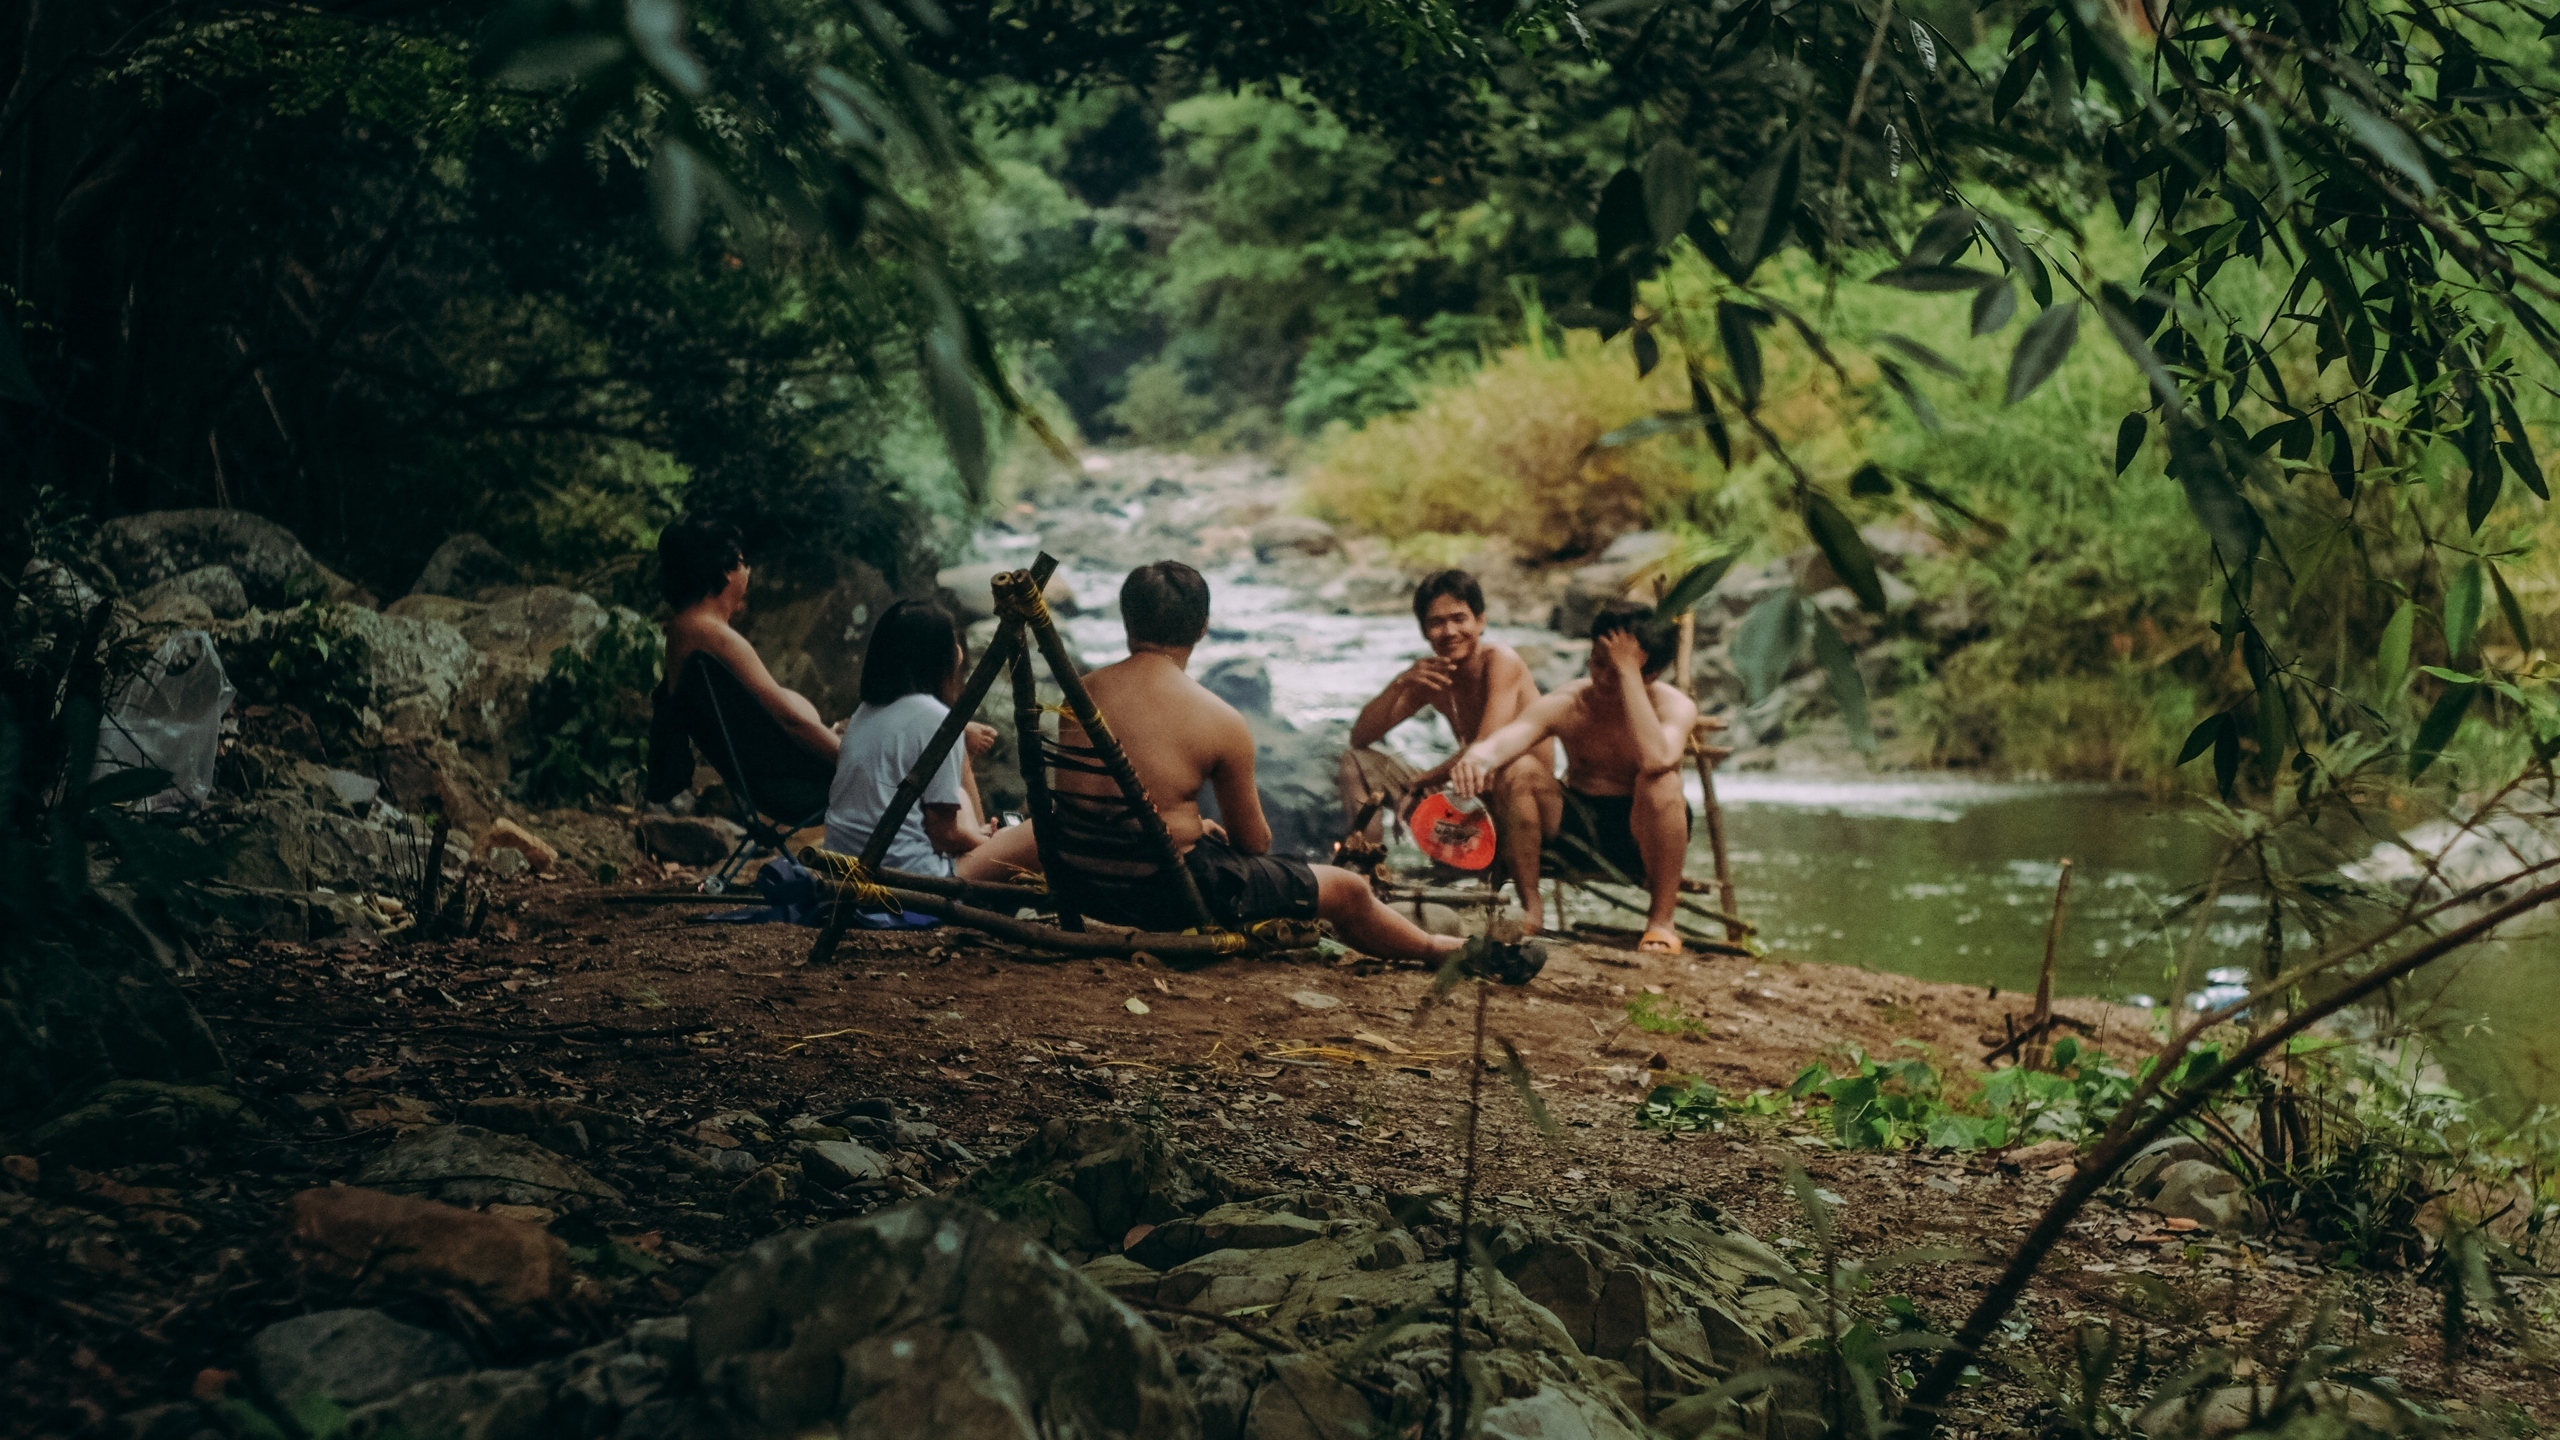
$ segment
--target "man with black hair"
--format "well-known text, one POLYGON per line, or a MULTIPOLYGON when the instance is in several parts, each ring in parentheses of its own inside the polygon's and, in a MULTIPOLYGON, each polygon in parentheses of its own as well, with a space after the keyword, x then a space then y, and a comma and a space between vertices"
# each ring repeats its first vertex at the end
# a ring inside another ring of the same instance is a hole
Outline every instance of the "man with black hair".
MULTIPOLYGON (((1506 725, 1540 697, 1525 661, 1509 646, 1485 642, 1484 595, 1479 581, 1465 570, 1447 569, 1424 578, 1412 600, 1416 620, 1432 650, 1397 677, 1357 715, 1337 775, 1347 819, 1356 824, 1374 796, 1399 804, 1443 785, 1458 756, 1418 774, 1396 757, 1376 748, 1385 735, 1429 706, 1447 719, 1460 750, 1506 725)), ((1498 848, 1496 863, 1512 874, 1532 918, 1541 840, 1558 832, 1564 800, 1554 773, 1553 742, 1541 741, 1500 769, 1491 785, 1498 848)))
MULTIPOLYGON (((1645 887, 1650 897, 1648 922, 1638 948, 1643 953, 1678 954, 1682 948, 1673 922, 1691 826, 1681 769, 1698 711, 1692 699, 1657 678, 1676 655, 1676 631, 1652 621, 1650 609, 1621 603, 1605 611, 1594 623, 1587 675, 1532 703, 1508 724, 1476 741, 1450 766, 1449 787, 1460 796, 1489 793, 1503 769, 1547 739, 1561 742, 1567 762, 1562 825, 1552 842, 1576 868, 1612 869, 1645 887)), ((1522 891, 1521 901, 1532 929, 1543 920, 1534 882, 1522 891)))
MULTIPOLYGON (((1233 928, 1268 918, 1331 920, 1349 945, 1383 958, 1432 958, 1459 946, 1460 940, 1428 934, 1377 901, 1365 878, 1350 870, 1267 854, 1272 838, 1255 782, 1256 742, 1242 715, 1187 674, 1189 657, 1209 626, 1208 582, 1189 566, 1169 560, 1140 567, 1129 575, 1120 592, 1120 607, 1131 655, 1083 677, 1218 924, 1233 928), (1213 791, 1225 824, 1203 818, 1197 799, 1205 785, 1213 791)), ((1025 826, 999 832, 972 857, 973 869, 1036 871, 1041 863, 1025 826)), ((1109 796, 1119 793, 1108 777, 1062 772, 1055 777, 1059 788, 1109 796)), ((1148 927, 1169 923, 1162 917, 1098 915, 1102 920, 1148 927)), ((1063 743, 1083 744, 1083 732, 1071 719, 1061 721, 1063 743)))
POLYGON ((665 627, 664 686, 670 691, 679 683, 685 665, 696 652, 708 654, 725 665, 794 741, 833 767, 838 751, 838 729, 827 726, 812 701, 776 681, 734 622, 745 609, 750 573, 733 527, 689 517, 666 528, 659 541, 660 591, 674 612, 665 627))

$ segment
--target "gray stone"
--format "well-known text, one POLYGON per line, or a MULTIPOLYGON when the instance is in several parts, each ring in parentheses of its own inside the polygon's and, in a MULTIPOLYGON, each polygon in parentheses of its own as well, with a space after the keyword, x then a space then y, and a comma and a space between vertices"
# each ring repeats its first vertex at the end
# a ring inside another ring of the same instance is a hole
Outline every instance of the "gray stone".
POLYGON ((1122 1237, 1137 1224, 1161 1224, 1234 1198, 1233 1182, 1155 1133, 1124 1120, 1049 1120, 1037 1136, 978 1170, 963 1184, 963 1197, 980 1201, 1055 1248, 1081 1259, 1117 1248, 1122 1237))
POLYGON ((2159 1171, 2157 1189, 2146 1205, 2166 1217, 2190 1219, 2219 1231, 2233 1232, 2251 1229, 2255 1216, 2242 1180, 2218 1165, 2205 1160, 2177 1160, 2159 1171))
POLYGON ((520 661, 538 670, 547 668, 555 651, 566 645, 584 652, 612 618, 612 613, 590 596, 556 586, 535 586, 489 593, 486 604, 457 627, 466 641, 484 653, 520 661))
POLYGON ((1233 656, 1217 661, 1197 676, 1202 686, 1247 716, 1268 716, 1272 714, 1273 685, 1267 666, 1259 656, 1233 656))
POLYGON ((1252 527, 1250 540, 1258 560, 1268 563, 1287 555, 1321 556, 1337 550, 1339 542, 1333 528, 1323 521, 1308 516, 1275 516, 1252 527))
POLYGON ((784 1437, 817 1431, 892 1440, 959 1435, 1017 1440, 1060 1435, 1197 1440, 1197 1414, 1155 1329, 1046 1248, 973 1206, 921 1199, 862 1218, 764 1240, 706 1286, 686 1307, 703 1402, 716 1408, 729 1435, 784 1437))
POLYGON ((271 610, 307 599, 338 599, 352 593, 353 587, 315 560, 288 528, 248 511, 206 508, 152 512, 110 520, 100 527, 99 556, 130 593, 206 567, 223 565, 233 572, 249 603, 271 610))
POLYGON ((379 798, 382 788, 381 781, 354 772, 341 769, 328 769, 325 773, 326 782, 342 804, 359 815, 364 814, 379 798))
POLYGON ((464 1103, 460 1119, 498 1133, 523 1136, 547 1148, 566 1154, 588 1154, 597 1146, 636 1138, 641 1127, 630 1118, 567 1100, 522 1096, 483 1097, 464 1103))
POLYGON ((267 1327, 249 1340, 249 1356, 262 1389, 279 1405, 289 1410, 315 1395, 349 1408, 389 1398, 424 1380, 468 1371, 471 1361, 460 1345, 445 1335, 397 1321, 375 1309, 341 1309, 299 1316, 267 1327))
POLYGON ((1180 1218, 1158 1225, 1126 1252, 1132 1260, 1159 1269, 1169 1269, 1199 1256, 1226 1249, 1259 1250, 1285 1247, 1324 1237, 1327 1229, 1322 1222, 1249 1204, 1219 1206, 1199 1216, 1180 1218))
POLYGON ((550 1419, 554 1393, 543 1375, 533 1370, 496 1370, 433 1379, 411 1386, 397 1396, 352 1410, 336 1435, 348 1440, 406 1440, 433 1435, 440 1440, 549 1440, 558 1433, 550 1419))
POLYGON ((1377 1427, 1377 1418, 1360 1392, 1342 1380, 1321 1358, 1303 1354, 1274 1355, 1268 1362, 1268 1379, 1256 1390, 1245 1419, 1244 1434, 1247 1440, 1370 1440, 1377 1427))
MULTIPOLYGON (((996 615, 992 581, 996 575, 1025 567, 1015 563, 976 563, 942 569, 936 576, 938 586, 950 595, 960 617, 967 623, 990 619, 996 615)), ((1078 613, 1078 600, 1064 573, 1054 574, 1043 590, 1043 600, 1053 613, 1070 616, 1078 613)))
POLYGON ((25 1148, 35 1154, 103 1169, 173 1158, 183 1146, 201 1146, 235 1134, 257 1132, 263 1126, 239 1098, 224 1089, 130 1079, 110 1082, 83 1103, 35 1128, 24 1140, 25 1148))
POLYGON ((1569 576, 1566 589, 1551 620, 1551 628, 1568 639, 1588 638, 1594 620, 1612 602, 1623 598, 1629 580, 1639 567, 1635 562, 1605 560, 1573 570, 1569 576))
POLYGON ((1493 1405, 1484 1412, 1477 1434, 1488 1440, 1643 1440, 1643 1433, 1583 1395, 1553 1386, 1544 1386, 1527 1396, 1493 1405))
POLYGON ((132 603, 137 611, 148 615, 176 601, 194 600, 214 619, 234 620, 246 613, 251 604, 237 572, 226 565, 210 565, 191 570, 152 585, 133 596, 132 603))
POLYGON ((2136 1155, 2118 1174, 2115 1183, 2141 1200, 2148 1200, 2158 1193, 2163 1174, 2172 1165, 2180 1161, 2193 1160, 2211 1164, 2215 1162, 2214 1152, 2201 1142, 2186 1135, 2171 1135, 2154 1142, 2136 1155))
MULTIPOLYGON (((2137 1423, 2147 1435, 2185 1440, 2211 1440, 2261 1428, 2255 1421, 2271 1417, 2280 1395, 2273 1385, 2223 1387, 2202 1393, 2192 1392, 2155 1403, 2143 1412, 2137 1423)), ((2303 1408, 2319 1414, 2341 1415, 2358 1427, 2384 1434, 2399 1432, 2404 1418, 2399 1408, 2372 1392, 2332 1383, 2314 1383, 2302 1393, 2303 1408)))
POLYGON ((1366 1252, 1359 1255, 1358 1267, 1368 1271, 1390 1270, 1422 1262, 1426 1258, 1420 1242, 1407 1231, 1394 1230, 1380 1234, 1366 1252))
POLYGON ((1391 614, 1408 608, 1414 585, 1400 570, 1373 566, 1356 566, 1327 581, 1312 596, 1318 605, 1346 614, 1391 614))
POLYGON ((556 1207, 598 1199, 620 1201, 621 1193, 563 1157, 520 1137, 499 1134, 473 1125, 456 1124, 426 1127, 407 1133, 365 1167, 359 1179, 366 1185, 408 1195, 423 1195, 456 1205, 475 1206, 491 1202, 556 1207))
POLYGON ((480 535, 464 531, 448 537, 431 555, 410 591, 411 595, 434 595, 480 601, 489 591, 525 585, 527 578, 524 569, 480 535))
POLYGON ((480 863, 493 877, 501 879, 517 879, 530 872, 531 862, 522 851, 509 847, 494 847, 480 858, 480 863))
POLYGON ((892 1172, 889 1161, 873 1149, 847 1141, 820 1141, 811 1143, 802 1156, 803 1172, 810 1179, 832 1191, 862 1181, 887 1179, 892 1172))
POLYGON ((642 849, 657 859, 690 866, 707 866, 722 863, 745 832, 734 822, 715 816, 644 815, 634 827, 642 849))

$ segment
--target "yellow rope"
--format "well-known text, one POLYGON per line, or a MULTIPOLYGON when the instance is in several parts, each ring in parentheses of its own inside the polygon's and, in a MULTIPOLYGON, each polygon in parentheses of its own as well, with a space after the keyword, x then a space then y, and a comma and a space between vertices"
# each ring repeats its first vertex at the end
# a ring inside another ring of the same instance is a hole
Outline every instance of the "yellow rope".
POLYGON ((999 615, 1043 627, 1051 624, 1044 597, 1038 587, 1032 583, 1030 573, 1026 570, 1001 573, 991 579, 991 589, 999 615))
POLYGON ((894 915, 904 910, 894 895, 871 876, 859 857, 828 851, 816 845, 803 848, 801 862, 815 875, 823 878, 852 895, 858 907, 894 915))

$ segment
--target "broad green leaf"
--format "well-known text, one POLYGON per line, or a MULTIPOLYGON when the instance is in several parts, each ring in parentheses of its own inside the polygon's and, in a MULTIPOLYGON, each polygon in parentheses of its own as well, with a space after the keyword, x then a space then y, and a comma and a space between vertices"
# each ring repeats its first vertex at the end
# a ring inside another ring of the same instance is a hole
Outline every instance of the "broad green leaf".
POLYGON ((2404 601, 2396 610, 2384 629, 2377 647, 2377 673, 2378 703, 2385 706, 2398 695, 2408 672, 2418 608, 2413 601, 2404 601))
POLYGON ((2004 403, 2014 405, 2022 401, 2057 370, 2076 342, 2081 304, 2077 299, 2047 310, 2029 326, 2015 349, 2008 377, 2004 403))
POLYGON ((2147 417, 2137 412, 2127 414, 2118 427, 2115 449, 2114 473, 2121 476, 2136 457, 2147 433, 2148 423, 2147 417))
POLYGON ((2470 651, 2476 638, 2484 597, 2484 566, 2475 559, 2458 570, 2448 582, 2443 604, 2443 628, 2448 658, 2459 659, 2470 651))
POLYGON ((2261 518, 2208 447, 2181 460, 2177 473, 2191 510, 2209 534, 2226 570, 2236 573, 2255 556, 2264 533, 2261 518))
POLYGON ((634 48, 664 82, 686 98, 699 98, 708 87, 708 75, 701 61, 684 44, 685 7, 676 0, 625 0, 625 27, 634 48))
POLYGON ((1839 708, 1854 745, 1862 752, 1873 752, 1876 743, 1871 724, 1866 687, 1856 665, 1855 654, 1827 616, 1817 607, 1806 607, 1813 611, 1813 647, 1815 658, 1825 671, 1829 690, 1839 708))
POLYGON ((2213 764, 2218 794, 2227 801, 2233 797, 2240 759, 2240 728, 2237 718, 2226 713, 2216 731, 2213 743, 2213 764))
POLYGON ((1849 487, 1851 494, 1864 497, 1890 496, 1893 492, 1893 484, 1889 475, 1877 464, 1870 462, 1861 466, 1851 477, 1849 487))
POLYGON ((2372 154, 2416 183, 2424 197, 2432 199, 2439 189, 2417 141, 2398 124, 2379 115, 2342 90, 2323 86, 2319 93, 2333 115, 2341 121, 2352 136, 2372 154))
POLYGON ((1757 328, 1769 323, 1770 315, 1758 308, 1731 301, 1720 301, 1717 306, 1717 324, 1735 386, 1746 412, 1757 410, 1764 384, 1760 349, 1756 336, 1757 328))
POLYGON ((1764 597, 1744 617, 1731 644, 1731 663, 1752 704, 1766 698, 1785 678, 1804 642, 1803 602, 1792 585, 1764 597))
POLYGON ((2015 314, 2018 307, 2015 285, 2005 281, 1982 287, 1977 293, 1971 307, 1971 335, 1978 337, 1994 333, 2003 328, 2015 314))
POLYGON ((2504 468, 2493 445, 2481 445, 2471 450, 2467 457, 2470 468, 2465 494, 2465 511, 2471 532, 2476 534, 2495 507, 2503 489, 2504 468))
POLYGON ((1656 620, 1670 621, 1693 609, 1704 600, 1742 555, 1742 550, 1736 549, 1694 568, 1670 586, 1656 608, 1656 620))
POLYGON ((2419 672, 2450 684, 2459 685, 2481 684, 2482 678, 2479 674, 2428 664, 2417 667, 2419 672))
POLYGON ((1889 358, 1879 357, 1877 361, 1879 373, 1907 404, 1916 418, 1927 430, 1936 431, 1942 429, 1942 422, 1930 401, 1918 390, 1904 370, 1889 358))
POLYGON ((2509 467, 2536 497, 2546 501, 2551 497, 2528 434, 2510 398, 2502 394, 2497 399, 2498 415, 2511 438, 2499 447, 2509 467))
POLYGON ((1881 615, 1887 606, 1871 553, 1853 523, 1825 496, 1815 491, 1806 497, 1805 518, 1808 530, 1840 580, 1856 594, 1862 606, 1881 615))
POLYGON ((923 346, 924 396, 969 497, 974 501, 984 497, 988 475, 988 450, 985 424, 971 376, 966 350, 966 338, 957 322, 947 321, 928 334, 923 346))
POLYGON ((2449 686, 2422 722, 2411 749, 2408 774, 2412 780, 2421 775, 2436 761, 2455 736, 2468 709, 2481 687, 2474 684, 2449 686))
POLYGON ((1648 328, 1638 330, 1631 339, 1631 347, 1636 366, 1638 380, 1644 379, 1658 365, 1661 354, 1659 342, 1648 328))
POLYGON ((2509 627, 2514 642, 2521 648, 2529 651, 2533 647, 2530 632, 2523 610, 2496 565, 2483 562, 2499 608, 2509 627))
POLYGON ((1729 237, 1735 259, 1746 275, 1777 249, 1782 242, 1795 207, 1799 184, 1801 155, 1799 136, 1791 132, 1746 184, 1738 202, 1729 237))
POLYGON ((2352 437, 2334 406, 2324 416, 2322 432, 2328 451, 2327 461, 2333 486, 2342 500, 2353 501, 2357 488, 2357 471, 2352 437))
POLYGON ((1905 265, 1941 266, 1950 262, 1968 246, 1975 234, 1975 220, 1972 212, 1962 205, 1949 205, 1941 209, 1925 222, 1916 236, 1905 259, 1905 265))
POLYGON ((2191 731, 2178 755, 2175 763, 2182 766, 2197 758, 2212 747, 2218 734, 2231 723, 2231 717, 2226 713, 2217 713, 2198 723, 2191 731))
POLYGON ((1680 234, 1698 205, 1699 185, 1695 161, 1689 150, 1674 139, 1666 138, 1658 142, 1646 156, 1641 177, 1645 203, 1650 218, 1656 248, 1667 248, 1680 234))
POLYGON ((1733 256, 1725 240, 1701 209, 1690 217, 1685 232, 1704 257, 1729 278, 1739 283, 1748 279, 1748 272, 1733 256))

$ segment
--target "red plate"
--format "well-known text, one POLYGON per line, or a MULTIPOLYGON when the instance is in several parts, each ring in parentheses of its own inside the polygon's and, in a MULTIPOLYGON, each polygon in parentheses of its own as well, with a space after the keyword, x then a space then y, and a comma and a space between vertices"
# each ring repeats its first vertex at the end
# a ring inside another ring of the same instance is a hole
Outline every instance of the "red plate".
POLYGON ((1497 838, 1489 812, 1481 808, 1471 813, 1460 812, 1445 793, 1434 793, 1421 800, 1410 817, 1409 828, 1417 845, 1434 860, 1464 870, 1484 870, 1493 862, 1497 838))

